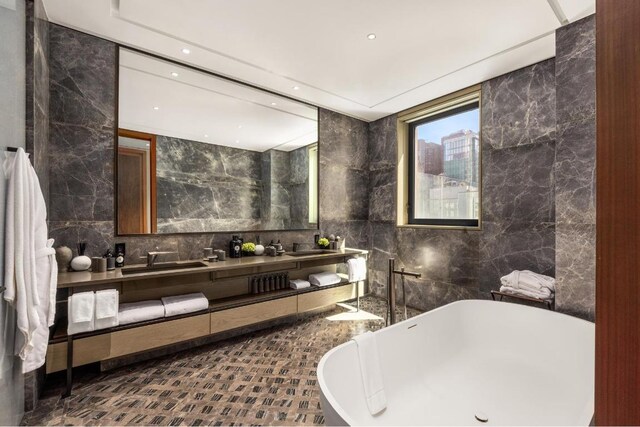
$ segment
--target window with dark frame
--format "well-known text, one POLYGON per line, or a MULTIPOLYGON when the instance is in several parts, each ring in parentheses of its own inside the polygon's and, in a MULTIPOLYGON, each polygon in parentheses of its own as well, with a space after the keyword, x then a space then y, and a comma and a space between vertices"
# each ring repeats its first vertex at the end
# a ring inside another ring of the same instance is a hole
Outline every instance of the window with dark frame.
POLYGON ((479 103, 477 99, 413 121, 409 123, 408 132, 408 178, 409 208, 408 223, 418 225, 478 228, 480 221, 480 149, 480 133, 479 128, 480 118, 479 103))

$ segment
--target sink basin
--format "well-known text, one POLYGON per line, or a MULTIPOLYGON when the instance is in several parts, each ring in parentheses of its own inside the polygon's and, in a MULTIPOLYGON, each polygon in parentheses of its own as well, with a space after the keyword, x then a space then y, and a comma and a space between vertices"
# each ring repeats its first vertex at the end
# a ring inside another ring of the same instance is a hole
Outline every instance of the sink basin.
POLYGON ((152 267, 143 266, 139 266, 123 267, 122 272, 123 275, 144 273, 149 272, 153 272, 170 271, 186 269, 188 268, 203 267, 208 265, 204 263, 199 261, 194 261, 192 262, 171 262, 157 263, 152 267))
POLYGON ((316 255, 325 254, 333 254, 337 253, 337 251, 331 250, 318 249, 314 249, 312 250, 301 251, 293 252, 288 252, 287 255, 290 256, 296 257, 301 256, 316 255))

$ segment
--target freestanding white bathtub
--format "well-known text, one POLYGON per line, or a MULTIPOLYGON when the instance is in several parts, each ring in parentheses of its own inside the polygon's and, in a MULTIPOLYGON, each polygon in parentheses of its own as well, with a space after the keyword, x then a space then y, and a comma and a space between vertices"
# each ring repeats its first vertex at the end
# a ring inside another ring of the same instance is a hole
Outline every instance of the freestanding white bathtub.
POLYGON ((318 369, 322 408, 328 425, 589 425, 594 409, 594 323, 547 310, 502 302, 468 300, 453 303, 375 332, 388 408, 376 416, 371 416, 366 406, 355 342, 350 341, 331 350, 321 359, 318 369), (482 422, 477 420, 475 415, 489 420, 482 422))

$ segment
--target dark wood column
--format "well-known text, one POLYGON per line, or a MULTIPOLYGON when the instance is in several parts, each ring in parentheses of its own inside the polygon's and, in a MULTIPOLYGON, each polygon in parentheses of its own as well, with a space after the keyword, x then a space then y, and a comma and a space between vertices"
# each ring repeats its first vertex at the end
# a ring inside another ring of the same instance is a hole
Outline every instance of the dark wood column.
POLYGON ((597 425, 640 425, 640 0, 596 0, 597 155, 597 225, 596 306, 596 380, 595 413, 597 425))

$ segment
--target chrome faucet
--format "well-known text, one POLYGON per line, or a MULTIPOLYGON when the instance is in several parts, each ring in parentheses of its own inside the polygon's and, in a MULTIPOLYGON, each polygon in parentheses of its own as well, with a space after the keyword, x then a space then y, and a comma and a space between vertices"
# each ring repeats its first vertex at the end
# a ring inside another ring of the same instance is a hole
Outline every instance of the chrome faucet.
POLYGON ((142 259, 146 258, 148 268, 153 268, 157 259, 158 255, 173 254, 177 254, 177 252, 173 251, 148 251, 146 255, 146 257, 139 257, 142 259))
POLYGON ((392 325, 396 323, 396 301, 395 278, 395 274, 400 275, 403 279, 403 293, 405 313, 405 321, 406 319, 406 297, 404 283, 404 276, 410 276, 416 278, 420 278, 422 273, 404 271, 406 269, 396 270, 395 267, 395 258, 389 258, 388 285, 388 294, 387 298, 388 314, 387 323, 392 325))

